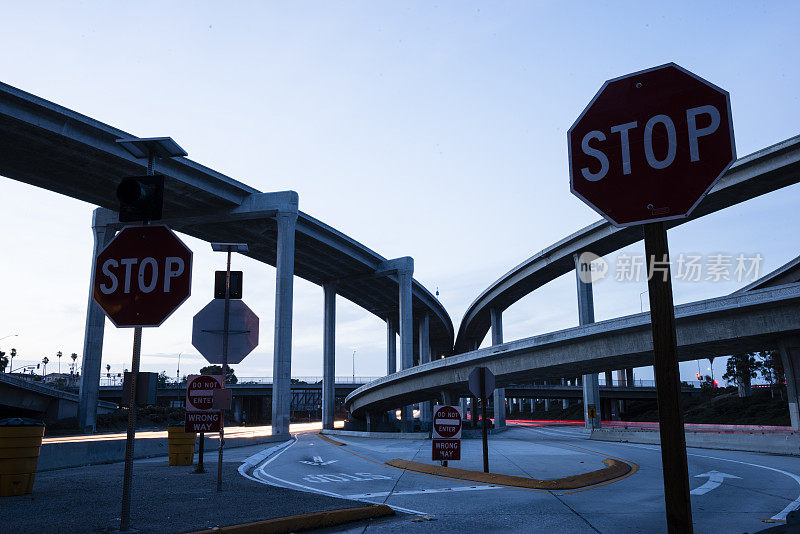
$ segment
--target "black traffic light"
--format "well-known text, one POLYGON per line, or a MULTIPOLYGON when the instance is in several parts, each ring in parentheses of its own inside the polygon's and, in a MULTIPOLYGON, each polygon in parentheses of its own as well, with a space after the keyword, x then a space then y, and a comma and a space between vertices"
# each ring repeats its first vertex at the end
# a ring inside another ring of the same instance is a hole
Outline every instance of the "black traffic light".
MULTIPOLYGON (((243 271, 230 271, 230 286, 229 295, 231 299, 242 299, 243 271)), ((215 278, 214 299, 225 299, 225 291, 226 271, 215 271, 215 278)))
POLYGON ((119 215, 120 222, 135 222, 160 220, 162 216, 164 178, 163 174, 153 176, 143 176, 129 177, 122 180, 118 186, 116 193, 120 202, 119 215))

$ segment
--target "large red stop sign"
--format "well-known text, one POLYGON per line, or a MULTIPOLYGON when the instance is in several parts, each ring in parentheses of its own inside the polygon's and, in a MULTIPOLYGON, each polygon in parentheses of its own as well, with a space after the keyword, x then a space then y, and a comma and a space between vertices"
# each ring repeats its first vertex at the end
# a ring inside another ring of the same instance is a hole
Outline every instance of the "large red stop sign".
POLYGON ((125 227, 106 247, 97 257, 93 283, 93 298, 117 327, 139 327, 158 326, 191 294, 191 279, 192 253, 168 227, 161 225, 125 227))
POLYGON ((729 93, 675 64, 671 63, 607 81, 568 131, 568 141, 571 191, 617 227, 687 217, 736 158, 729 93))

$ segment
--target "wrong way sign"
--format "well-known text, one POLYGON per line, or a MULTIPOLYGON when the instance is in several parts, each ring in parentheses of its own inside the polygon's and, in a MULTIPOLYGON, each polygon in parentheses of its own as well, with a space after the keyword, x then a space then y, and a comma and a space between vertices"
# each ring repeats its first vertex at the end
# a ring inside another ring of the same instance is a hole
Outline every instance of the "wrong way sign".
POLYGON ((206 432, 219 432, 221 427, 221 412, 213 409, 214 392, 223 389, 223 375, 189 375, 187 382, 186 399, 185 432, 191 433, 206 432))
POLYGON ((433 409, 432 460, 437 461, 460 460, 462 424, 462 415, 461 408, 457 406, 437 405, 433 409))

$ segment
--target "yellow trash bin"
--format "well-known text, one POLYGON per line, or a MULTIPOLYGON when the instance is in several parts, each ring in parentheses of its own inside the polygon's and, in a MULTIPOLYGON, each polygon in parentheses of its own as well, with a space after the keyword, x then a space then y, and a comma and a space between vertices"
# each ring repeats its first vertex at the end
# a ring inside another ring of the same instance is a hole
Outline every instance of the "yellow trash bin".
POLYGON ((14 496, 32 493, 39 455, 45 428, 42 422, 29 419, 19 418, 0 419, 0 497, 14 496))
POLYGON ((168 426, 169 466, 189 466, 193 464, 196 438, 196 434, 192 433, 185 433, 184 426, 168 426))

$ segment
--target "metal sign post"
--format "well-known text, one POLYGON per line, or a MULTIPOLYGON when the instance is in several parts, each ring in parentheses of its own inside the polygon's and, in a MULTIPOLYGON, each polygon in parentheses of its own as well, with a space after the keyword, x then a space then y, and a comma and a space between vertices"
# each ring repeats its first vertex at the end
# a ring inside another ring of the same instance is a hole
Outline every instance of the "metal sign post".
MULTIPOLYGON (((110 306, 104 306, 104 298, 112 298, 119 286, 116 279, 102 283, 98 274, 107 270, 95 268, 95 279, 93 283, 93 297, 116 326, 135 326, 134 333, 129 398, 120 531, 129 531, 132 475, 132 464, 135 436, 137 378, 140 366, 142 325, 157 326, 188 297, 191 285, 191 252, 175 237, 176 242, 189 254, 187 259, 177 258, 183 262, 180 271, 169 269, 165 261, 164 276, 184 289, 175 292, 179 298, 160 307, 157 317, 151 317, 147 321, 144 315, 153 315, 149 308, 153 303, 149 302, 143 307, 133 299, 110 306), (114 310, 123 312, 122 316, 116 315, 114 310), (124 312, 132 313, 127 318, 124 312)), ((147 184, 133 180, 124 180, 117 189, 117 195, 120 200, 120 221, 143 219, 143 226, 151 221, 160 219, 163 201, 163 181, 151 179, 147 184)), ((136 158, 147 158, 147 177, 153 177, 156 156, 171 158, 188 154, 169 137, 157 138, 133 138, 117 139, 118 144, 136 158)), ((158 263, 153 257, 147 257, 139 266, 139 287, 141 291, 145 262, 149 263, 152 270, 150 285, 144 293, 152 292, 157 285, 158 263)), ((112 241, 104 252, 115 243, 112 241)))
MULTIPOLYGON (((228 358, 229 346, 230 324, 231 279, 231 257, 233 251, 242 252, 247 252, 248 248, 247 244, 241 243, 212 243, 212 249, 216 251, 223 251, 227 253, 227 257, 225 277, 225 296, 223 321, 222 358, 223 384, 227 382, 228 374, 228 358)), ((226 409, 224 407, 221 411, 219 437, 217 481, 216 491, 222 491, 222 471, 224 440, 224 417, 226 409)))
POLYGON ((481 408, 481 417, 483 456, 483 466, 485 474, 489 472, 488 455, 488 434, 486 408, 488 400, 488 396, 492 394, 495 388, 495 382, 493 373, 484 367, 477 367, 470 373, 469 380, 469 389, 476 397, 480 398, 481 408))
MULTIPOLYGON (((120 531, 124 532, 129 530, 132 477, 132 462, 134 450, 135 438, 136 403, 136 385, 140 364, 142 327, 135 327, 134 334, 130 386, 126 440, 126 448, 124 464, 123 489, 120 531)), ((149 151, 148 158, 147 176, 154 175, 155 153, 149 151)), ((147 225, 147 220, 142 223, 147 225)))
POLYGON ((667 527, 670 533, 690 534, 693 530, 683 418, 680 399, 680 378, 676 352, 677 342, 666 227, 663 221, 688 217, 735 159, 735 148, 729 93, 677 65, 671 63, 608 80, 568 131, 568 139, 571 191, 617 227, 642 225, 648 266, 648 281, 654 356, 654 370, 657 392, 667 527))

